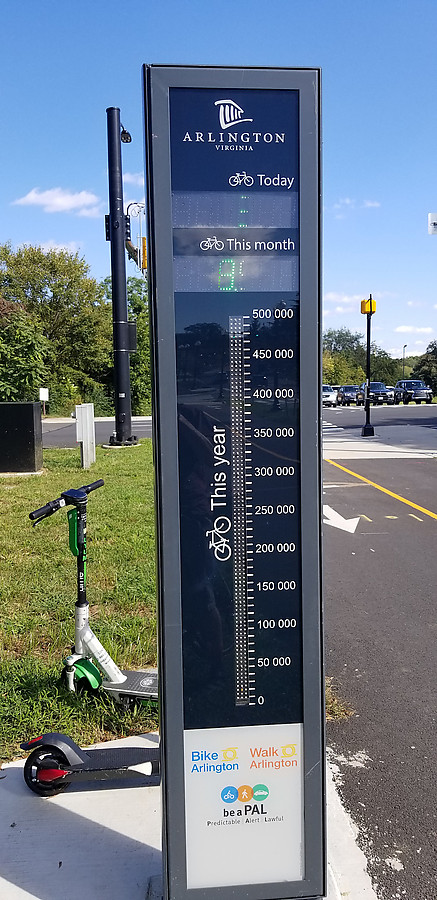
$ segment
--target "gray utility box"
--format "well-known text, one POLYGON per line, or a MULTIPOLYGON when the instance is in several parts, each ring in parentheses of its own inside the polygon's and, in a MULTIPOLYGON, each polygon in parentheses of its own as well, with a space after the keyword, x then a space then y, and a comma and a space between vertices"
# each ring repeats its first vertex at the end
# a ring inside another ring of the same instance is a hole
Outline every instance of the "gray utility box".
POLYGON ((43 468, 41 406, 41 402, 1 402, 0 407, 0 472, 37 472, 43 468))

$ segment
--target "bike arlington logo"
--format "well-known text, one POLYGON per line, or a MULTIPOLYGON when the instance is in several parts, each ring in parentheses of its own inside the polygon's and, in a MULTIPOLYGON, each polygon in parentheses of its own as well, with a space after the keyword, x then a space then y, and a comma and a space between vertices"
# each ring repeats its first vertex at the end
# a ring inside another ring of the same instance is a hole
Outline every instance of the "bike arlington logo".
POLYGON ((214 105, 218 107, 220 127, 224 130, 236 124, 236 123, 247 122, 252 122, 254 118, 243 118, 244 114, 244 110, 235 101, 228 99, 226 100, 217 100, 214 105))

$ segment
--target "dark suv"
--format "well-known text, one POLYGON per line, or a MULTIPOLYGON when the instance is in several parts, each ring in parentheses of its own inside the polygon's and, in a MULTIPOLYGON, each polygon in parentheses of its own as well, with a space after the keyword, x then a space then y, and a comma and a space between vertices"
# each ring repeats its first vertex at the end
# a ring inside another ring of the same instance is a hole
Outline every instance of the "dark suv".
MULTIPOLYGON (((381 382, 370 382, 369 396, 370 402, 376 405, 381 405, 384 403, 393 404, 393 396, 392 392, 388 390, 385 384, 381 382)), ((366 384, 364 383, 358 389, 356 397, 356 405, 359 406, 359 405, 363 406, 365 402, 365 390, 366 384)))
POLYGON ((339 388, 337 395, 337 401, 339 405, 345 405, 349 406, 351 403, 356 401, 356 396, 358 389, 358 385, 344 385, 339 388))
POLYGON ((412 401, 419 405, 421 402, 432 403, 432 390, 421 380, 408 379, 406 380, 398 381, 395 386, 394 393, 394 403, 398 404, 402 401, 405 405, 412 401))

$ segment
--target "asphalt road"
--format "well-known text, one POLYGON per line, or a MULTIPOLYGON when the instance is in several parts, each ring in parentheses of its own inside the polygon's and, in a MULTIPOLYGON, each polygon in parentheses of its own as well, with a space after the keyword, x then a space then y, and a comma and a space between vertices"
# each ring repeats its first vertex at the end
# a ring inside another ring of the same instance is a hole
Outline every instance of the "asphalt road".
MULTIPOLYGON (((340 723, 328 723, 328 743, 337 771, 343 801, 360 829, 359 842, 367 857, 378 896, 386 900, 405 897, 409 900, 434 900, 437 896, 436 863, 436 653, 437 621, 435 597, 437 581, 437 459, 383 459, 324 460, 324 503, 347 519, 360 518, 354 534, 324 524, 324 573, 326 670, 355 712, 349 719, 340 723)), ((425 443, 428 428, 437 427, 437 407, 372 408, 372 420, 382 436, 385 424, 422 425, 425 443)), ((324 421, 337 428, 360 429, 363 421, 363 409, 324 410, 324 421)))
MULTIPOLYGON (((74 419, 69 420, 61 419, 58 420, 50 419, 48 420, 43 420, 43 449, 54 447, 60 447, 69 448, 78 447, 76 440, 76 423, 74 419)), ((96 443, 99 444, 107 443, 111 435, 115 430, 115 422, 112 418, 103 420, 96 420, 95 426, 96 434, 96 443)), ((133 432, 138 438, 151 437, 151 421, 150 417, 134 417, 132 424, 133 428, 133 432)))
MULTIPOLYGON (((437 404, 422 404, 370 406, 370 421, 375 427, 385 424, 389 425, 418 424, 428 427, 437 428, 437 404)), ((354 404, 348 407, 344 406, 338 407, 323 407, 323 419, 346 428, 360 429, 365 421, 365 411, 363 407, 356 407, 354 404)))

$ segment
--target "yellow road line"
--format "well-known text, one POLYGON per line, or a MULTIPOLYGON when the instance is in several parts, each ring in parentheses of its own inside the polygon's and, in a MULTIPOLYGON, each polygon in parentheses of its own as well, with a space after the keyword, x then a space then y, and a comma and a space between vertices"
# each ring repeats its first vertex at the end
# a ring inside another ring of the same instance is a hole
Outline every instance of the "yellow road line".
POLYGON ((333 460, 327 459, 326 461, 334 466, 360 480, 372 486, 399 501, 427 515, 432 518, 437 520, 437 514, 412 502, 407 499, 400 496, 372 481, 342 466, 333 460))

